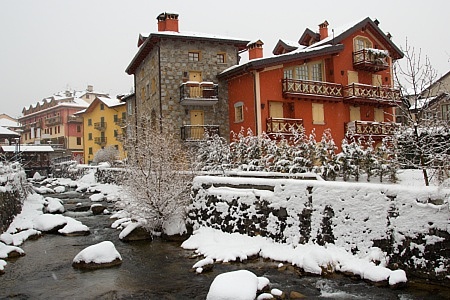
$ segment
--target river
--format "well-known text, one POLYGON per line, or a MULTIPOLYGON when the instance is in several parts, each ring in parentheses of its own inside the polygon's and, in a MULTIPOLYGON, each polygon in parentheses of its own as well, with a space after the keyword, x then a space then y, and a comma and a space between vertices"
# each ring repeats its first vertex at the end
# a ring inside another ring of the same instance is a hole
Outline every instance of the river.
MULTIPOLYGON (((316 276, 300 276, 293 270, 279 271, 275 262, 268 262, 260 259, 245 263, 216 264, 211 272, 197 274, 192 271, 192 267, 197 260, 191 258, 193 253, 180 247, 180 242, 170 242, 159 240, 125 243, 118 240, 119 231, 110 227, 112 222, 108 215, 92 215, 84 213, 66 212, 90 228, 91 234, 86 236, 68 237, 48 234, 36 240, 26 241, 21 247, 27 255, 8 262, 4 275, 0 276, 0 299, 188 299, 205 299, 212 281, 220 273, 241 269, 247 269, 259 276, 265 276, 270 280, 272 288, 277 288, 287 293, 297 291, 312 299, 450 299, 450 290, 436 286, 420 284, 410 281, 406 288, 397 290, 386 287, 378 287, 369 283, 336 274, 327 278, 316 276), (107 240, 112 241, 123 258, 123 264, 113 268, 84 271, 71 268, 72 260, 78 252, 86 247, 107 240)), ((88 204, 89 199, 85 197, 76 199, 65 199, 66 207, 74 207, 74 203, 83 202, 88 204)))

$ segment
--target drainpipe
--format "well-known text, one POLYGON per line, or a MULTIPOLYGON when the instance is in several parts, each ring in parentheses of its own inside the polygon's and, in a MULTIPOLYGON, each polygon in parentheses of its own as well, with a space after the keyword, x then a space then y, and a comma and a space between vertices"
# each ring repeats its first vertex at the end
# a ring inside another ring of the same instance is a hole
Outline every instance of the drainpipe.
POLYGON ((252 73, 254 81, 254 93, 255 113, 255 124, 256 130, 255 135, 257 136, 261 134, 262 133, 261 114, 261 102, 260 87, 259 72, 255 71, 252 72, 252 73))

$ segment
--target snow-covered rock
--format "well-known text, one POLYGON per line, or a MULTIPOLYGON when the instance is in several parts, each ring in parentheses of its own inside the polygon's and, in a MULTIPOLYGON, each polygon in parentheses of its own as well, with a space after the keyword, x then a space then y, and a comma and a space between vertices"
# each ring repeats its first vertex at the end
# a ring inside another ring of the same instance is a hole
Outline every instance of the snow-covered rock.
POLYGON ((122 264, 122 258, 120 254, 116 249, 113 243, 109 241, 105 241, 100 243, 90 246, 86 248, 77 254, 73 260, 72 266, 75 268, 88 269, 93 269, 110 267, 122 264))
POLYGON ((14 246, 5 245, 4 243, 0 242, 0 259, 3 259, 16 257, 25 255, 25 253, 21 248, 14 246))
POLYGON ((90 210, 92 211, 93 215, 99 215, 103 213, 103 211, 107 208, 101 204, 95 203, 97 204, 94 204, 90 206, 90 210))
POLYGON ((45 198, 44 209, 44 213, 53 213, 51 214, 60 213, 64 213, 65 210, 61 200, 57 198, 47 197, 45 198))
POLYGON ((34 218, 33 222, 34 224, 34 228, 37 230, 44 232, 53 233, 57 233, 59 229, 61 229, 68 223, 67 218, 61 215, 47 214, 43 214, 34 218))
POLYGON ((105 197, 102 193, 96 193, 98 194, 94 194, 89 197, 92 202, 97 202, 102 201, 106 198, 105 197))
POLYGON ((143 227, 143 223, 141 222, 131 222, 123 229, 119 235, 119 239, 122 241, 127 242, 152 239, 152 235, 148 230, 143 227))
POLYGON ((67 223, 62 229, 58 230, 59 233, 65 236, 74 236, 87 235, 90 233, 90 229, 85 225, 81 223, 81 222, 74 219, 66 216, 65 218, 67 222, 67 223))
POLYGON ((206 300, 223 300, 227 299, 242 300, 254 300, 257 295, 257 291, 262 289, 268 282, 267 278, 258 277, 253 273, 247 270, 239 270, 220 274, 216 276, 211 285, 206 300), (260 284, 261 280, 264 284, 260 284))
POLYGON ((64 193, 66 189, 64 186, 58 186, 54 188, 53 189, 55 193, 64 193))

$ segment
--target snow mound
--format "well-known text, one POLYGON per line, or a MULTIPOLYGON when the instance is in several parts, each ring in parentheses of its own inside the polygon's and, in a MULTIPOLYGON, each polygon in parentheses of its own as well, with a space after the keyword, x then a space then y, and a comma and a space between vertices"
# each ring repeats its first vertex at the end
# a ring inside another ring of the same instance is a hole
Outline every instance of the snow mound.
POLYGON ((112 262, 117 259, 121 261, 122 257, 116 249, 114 245, 111 241, 105 241, 100 243, 90 246, 86 248, 77 254, 73 260, 74 263, 80 263, 80 262, 101 264, 108 263, 112 262))
POLYGON ((67 223, 62 229, 58 230, 58 232, 64 235, 68 235, 73 233, 82 232, 88 232, 90 231, 88 227, 81 222, 74 219, 70 217, 65 217, 65 218, 67 221, 67 223))
POLYGON ((220 274, 215 277, 211 285, 206 300, 223 300, 227 299, 242 300, 254 300, 256 297, 257 291, 260 290, 260 281, 262 282, 261 286, 268 283, 267 279, 262 277, 258 277, 253 273, 247 270, 239 270, 220 274))
POLYGON ((68 222, 64 216, 60 215, 47 214, 43 214, 34 218, 33 223, 34 223, 34 227, 35 229, 40 231, 44 231, 44 232, 53 230, 58 227, 62 227, 66 225, 68 222))
POLYGON ((64 213, 65 210, 61 200, 57 198, 47 197, 46 196, 44 206, 44 211, 48 213, 64 213))

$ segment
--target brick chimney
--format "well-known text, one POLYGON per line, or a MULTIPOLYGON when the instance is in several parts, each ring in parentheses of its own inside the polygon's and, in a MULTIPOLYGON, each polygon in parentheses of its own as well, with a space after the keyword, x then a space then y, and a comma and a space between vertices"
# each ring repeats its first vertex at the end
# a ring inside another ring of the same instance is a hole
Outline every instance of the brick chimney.
POLYGON ((251 42, 247 45, 249 52, 249 60, 260 58, 264 57, 263 56, 263 47, 262 47, 264 43, 260 40, 256 40, 258 41, 251 42))
POLYGON ((329 23, 325 20, 323 23, 319 24, 319 30, 320 40, 322 40, 328 37, 328 27, 329 23))
POLYGON ((179 15, 176 13, 171 13, 165 12, 160 14, 157 18, 158 22, 158 31, 168 31, 179 32, 178 17, 179 15))

